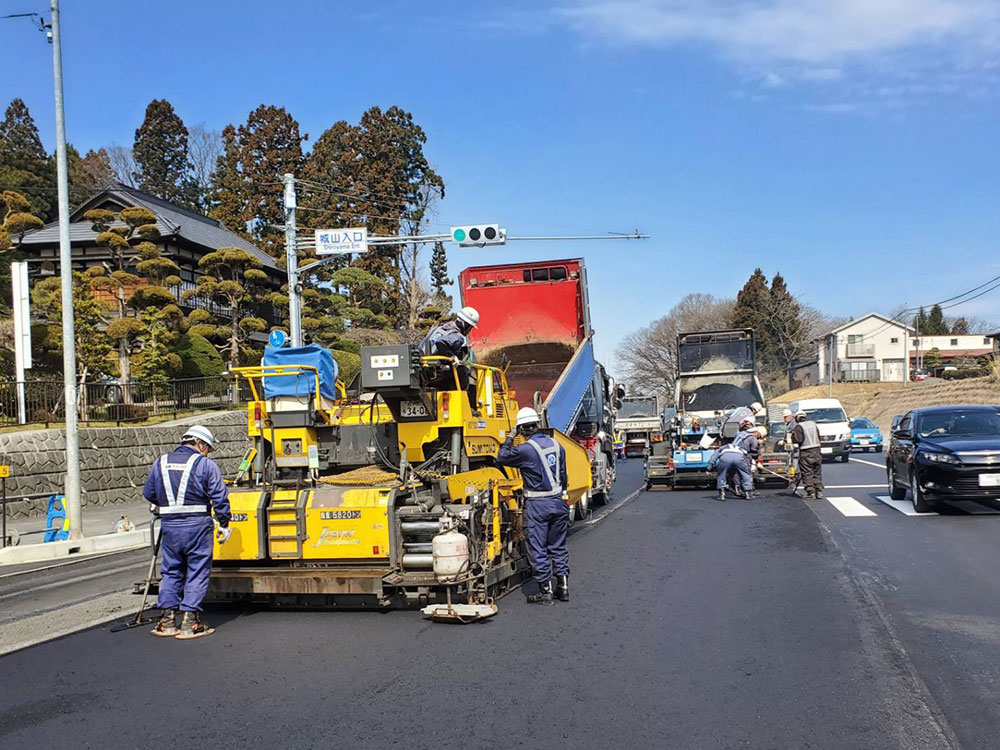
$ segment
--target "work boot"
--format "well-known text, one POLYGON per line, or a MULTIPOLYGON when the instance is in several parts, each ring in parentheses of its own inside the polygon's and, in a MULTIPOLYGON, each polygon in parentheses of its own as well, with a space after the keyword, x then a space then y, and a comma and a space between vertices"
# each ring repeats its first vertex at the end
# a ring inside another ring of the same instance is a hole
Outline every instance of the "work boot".
POLYGON ((163 609, 159 620, 151 631, 152 634, 159 637, 173 637, 177 635, 178 631, 176 624, 176 615, 177 611, 174 609, 163 609))
POLYGON ((539 588, 538 593, 527 595, 527 603, 532 604, 537 604, 550 605, 554 604, 552 581, 548 580, 543 583, 539 584, 539 588))
POLYGON ((555 596, 559 601, 568 602, 569 598, 568 575, 558 575, 555 590, 555 596))
POLYGON ((725 493, 725 489, 723 488, 724 489, 719 489, 717 495, 717 500, 720 501, 724 502, 726 499, 725 493))
POLYGON ((756 492, 752 488, 748 490, 744 490, 744 499, 747 500, 756 499, 756 492))
POLYGON ((210 628, 200 621, 200 616, 196 612, 184 611, 180 631, 175 637, 181 640, 192 639, 210 635, 214 632, 214 628, 210 628))

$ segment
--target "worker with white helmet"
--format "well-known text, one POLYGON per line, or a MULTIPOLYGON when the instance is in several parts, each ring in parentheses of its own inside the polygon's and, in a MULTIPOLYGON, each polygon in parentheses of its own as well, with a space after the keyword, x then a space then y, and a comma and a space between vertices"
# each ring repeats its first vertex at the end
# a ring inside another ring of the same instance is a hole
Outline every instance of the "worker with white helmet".
POLYGON ((807 498, 821 499, 823 490, 822 473, 822 457, 820 433, 817 424, 811 420, 805 410, 799 409, 795 416, 797 424, 790 432, 789 440, 799 448, 799 454, 798 464, 802 482, 805 488, 807 498))
POLYGON ((499 451, 496 460, 499 465, 519 469, 522 477, 528 553, 539 592, 527 596, 528 603, 553 604, 554 597, 562 601, 569 601, 568 579, 569 571, 567 540, 570 508, 564 498, 567 483, 566 452, 553 438, 540 433, 540 417, 533 408, 521 408, 516 417, 516 431, 526 438, 522 445, 513 446, 514 432, 509 435, 499 451), (551 577, 556 575, 557 583, 554 593, 551 577))
POLYGON ((157 636, 175 636, 179 639, 189 639, 209 635, 215 631, 201 622, 202 603, 207 592, 213 557, 213 510, 219 527, 217 533, 220 543, 226 543, 231 533, 228 494, 220 469, 208 456, 215 446, 214 436, 208 428, 194 424, 183 434, 180 446, 154 463, 144 487, 143 497, 153 505, 161 520, 162 566, 158 606, 163 612, 152 632, 157 636), (177 610, 182 611, 182 622, 179 631, 176 622, 177 610))
POLYGON ((461 309, 454 319, 432 329, 419 345, 422 356, 441 356, 451 358, 457 370, 460 389, 468 392, 473 415, 479 416, 479 406, 474 383, 470 385, 470 372, 465 362, 469 361, 471 353, 468 337, 473 328, 478 326, 480 316, 475 308, 467 306, 461 309))
MULTIPOLYGON (((748 473, 752 472, 753 467, 758 463, 760 451, 759 434, 758 429, 752 418, 745 418, 740 425, 740 430, 734 438, 732 444, 744 452, 748 473)), ((738 494, 743 493, 746 499, 752 499, 754 496, 752 478, 748 488, 743 480, 737 486, 738 494)), ((739 478, 744 479, 742 473, 739 478)))
POLYGON ((762 403, 754 401, 750 406, 742 406, 735 409, 726 417, 725 422, 735 422, 740 425, 744 420, 749 419, 754 423, 757 417, 765 411, 762 403))

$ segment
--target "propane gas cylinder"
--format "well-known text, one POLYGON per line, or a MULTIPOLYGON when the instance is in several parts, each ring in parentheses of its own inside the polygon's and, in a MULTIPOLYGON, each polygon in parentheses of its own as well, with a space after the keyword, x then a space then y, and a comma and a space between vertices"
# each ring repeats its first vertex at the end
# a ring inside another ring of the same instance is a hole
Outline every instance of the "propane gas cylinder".
POLYGON ((442 581, 454 580, 467 573, 469 560, 469 551, 468 538, 463 534, 454 530, 435 535, 432 542, 433 568, 437 580, 442 581))

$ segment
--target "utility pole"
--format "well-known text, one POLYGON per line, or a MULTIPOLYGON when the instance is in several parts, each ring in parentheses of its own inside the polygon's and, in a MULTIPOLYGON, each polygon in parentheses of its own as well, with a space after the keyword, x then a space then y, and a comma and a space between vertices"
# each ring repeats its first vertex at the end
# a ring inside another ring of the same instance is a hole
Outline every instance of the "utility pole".
POLYGON ((909 353, 909 345, 910 341, 909 336, 909 328, 904 319, 903 322, 903 337, 904 343, 903 350, 904 354, 903 383, 903 387, 907 386, 910 378, 909 353))
POLYGON ((288 280, 289 316, 289 327, 291 346, 298 347, 303 346, 301 323, 301 285, 299 277, 296 238, 296 202, 295 179, 293 174, 285 173, 282 177, 284 188, 285 226, 286 258, 286 268, 288 280))
POLYGON ((76 354, 72 264, 69 228, 70 211, 69 206, 65 119, 62 70, 59 0, 50 0, 53 55, 56 132, 56 146, 59 234, 59 248, 61 288, 64 396, 66 433, 65 437, 66 449, 65 502, 72 538, 81 538, 83 534, 80 477, 80 459, 77 414, 76 354))
POLYGON ((833 361, 835 348, 836 348, 836 334, 832 334, 828 339, 829 340, 828 351, 828 370, 829 374, 828 379, 828 393, 831 398, 833 395, 833 385, 834 365, 833 361))

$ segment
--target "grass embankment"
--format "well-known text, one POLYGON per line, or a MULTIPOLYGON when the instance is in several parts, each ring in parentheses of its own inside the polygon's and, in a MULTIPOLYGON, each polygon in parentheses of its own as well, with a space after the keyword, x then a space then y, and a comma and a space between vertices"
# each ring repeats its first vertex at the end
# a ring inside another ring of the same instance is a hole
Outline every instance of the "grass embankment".
MULTIPOLYGON (((956 381, 929 381, 909 384, 904 388, 902 383, 853 383, 833 384, 833 397, 839 399, 850 417, 867 417, 877 424, 884 432, 889 430, 893 416, 915 408, 927 406, 969 404, 1000 404, 1000 384, 987 377, 956 381)), ((771 401, 785 403, 808 398, 829 398, 829 385, 821 385, 798 389, 782 394, 771 401)))

